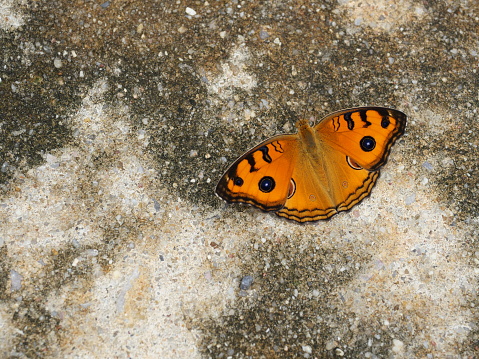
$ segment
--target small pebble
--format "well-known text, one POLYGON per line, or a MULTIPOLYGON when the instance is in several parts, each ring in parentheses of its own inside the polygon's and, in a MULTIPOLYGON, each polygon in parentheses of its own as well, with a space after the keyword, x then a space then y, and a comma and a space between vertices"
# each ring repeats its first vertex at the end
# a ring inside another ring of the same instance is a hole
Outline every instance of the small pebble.
POLYGON ((336 356, 342 357, 343 355, 344 357, 344 351, 339 348, 336 348, 335 351, 336 356))
POLYGON ((155 211, 159 211, 161 208, 160 204, 159 203, 159 202, 154 199, 153 198, 153 202, 155 211))
POLYGON ((415 202, 415 198, 416 196, 415 194, 411 194, 406 197, 405 202, 406 205, 410 205, 415 202))
POLYGON ((312 352, 312 347, 308 345, 304 345, 303 347, 302 345, 302 350, 306 353, 311 354, 312 352))
POLYGON ((86 250, 85 250, 84 254, 89 257, 94 257, 98 256, 98 252, 99 253, 97 249, 88 249, 86 250))
POLYGON ((248 275, 249 276, 246 276, 241 279, 240 288, 242 290, 248 290, 251 286, 253 282, 253 277, 248 275))
POLYGON ((188 15, 192 16, 196 15, 196 11, 193 9, 189 7, 188 6, 185 10, 185 11, 188 15))
POLYGON ((428 170, 433 170, 433 165, 430 163, 426 161, 426 162, 423 163, 423 167, 427 169, 428 170))
POLYGON ((55 68, 59 68, 58 69, 62 67, 62 60, 58 58, 55 58, 54 60, 54 64, 55 68))
POLYGON ((23 276, 16 271, 15 270, 11 270, 10 272, 11 286, 11 291, 17 291, 21 289, 22 288, 22 284, 23 276))
POLYGON ((401 341, 397 339, 393 339, 393 344, 392 351, 395 353, 399 353, 403 352, 404 348, 404 343, 401 341))
POLYGON ((269 36, 268 32, 264 30, 261 30, 259 34, 260 39, 263 40, 267 39, 269 36))

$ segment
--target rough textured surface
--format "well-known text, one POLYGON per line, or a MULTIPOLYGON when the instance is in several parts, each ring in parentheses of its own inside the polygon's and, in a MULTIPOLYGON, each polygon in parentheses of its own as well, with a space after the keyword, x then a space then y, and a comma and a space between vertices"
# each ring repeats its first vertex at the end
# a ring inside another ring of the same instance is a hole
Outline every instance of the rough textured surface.
POLYGON ((271 358, 365 357, 370 358, 476 358, 479 350, 477 283, 478 270, 479 126, 476 118, 479 99, 478 73, 479 5, 473 1, 284 1, 260 2, 232 1, 191 2, 177 1, 26 1, 0 0, 1 29, 0 106, 0 357, 52 357, 271 358), (297 117, 317 119, 334 110, 367 104, 396 107, 409 115, 407 134, 396 145, 372 195, 348 213, 311 225, 299 225, 245 206, 226 206, 214 196, 214 186, 226 164, 267 136, 293 130, 297 117), (240 289, 241 280, 249 275, 254 281, 240 289))

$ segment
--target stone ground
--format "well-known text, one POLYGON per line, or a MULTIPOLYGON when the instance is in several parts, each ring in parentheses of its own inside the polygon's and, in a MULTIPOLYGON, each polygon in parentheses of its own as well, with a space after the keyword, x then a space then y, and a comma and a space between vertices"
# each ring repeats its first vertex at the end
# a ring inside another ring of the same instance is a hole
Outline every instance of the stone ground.
POLYGON ((479 166, 477 107, 479 103, 479 4, 474 1, 351 0, 295 1, 87 1, 1 0, 0 132, 0 357, 12 358, 479 358, 478 298, 479 166), (292 131, 298 116, 317 120, 333 110, 363 105, 396 107, 410 116, 406 135, 396 143, 372 195, 351 211, 325 221, 302 226, 247 206, 226 205, 214 195, 214 187, 226 166, 249 147, 274 134, 292 131), (252 287, 240 290, 240 280, 252 275, 252 287))

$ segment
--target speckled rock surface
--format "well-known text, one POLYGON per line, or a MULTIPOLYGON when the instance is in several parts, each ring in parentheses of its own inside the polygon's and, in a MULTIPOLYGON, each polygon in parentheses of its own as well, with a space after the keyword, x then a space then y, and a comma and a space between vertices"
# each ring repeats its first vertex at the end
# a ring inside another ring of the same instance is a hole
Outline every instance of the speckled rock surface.
POLYGON ((479 97, 479 5, 473 1, 258 1, 55 1, 1 0, 0 5, 0 38, 2 53, 0 72, 0 358, 47 358, 476 358, 479 354, 477 278, 479 271, 478 229, 479 127, 477 120, 479 97), (303 226, 245 206, 227 206, 214 195, 215 184, 228 164, 252 145, 275 134, 293 131, 297 117, 317 120, 333 110, 362 105, 390 106, 409 114, 407 134, 396 143, 372 195, 352 210, 325 221, 303 226))

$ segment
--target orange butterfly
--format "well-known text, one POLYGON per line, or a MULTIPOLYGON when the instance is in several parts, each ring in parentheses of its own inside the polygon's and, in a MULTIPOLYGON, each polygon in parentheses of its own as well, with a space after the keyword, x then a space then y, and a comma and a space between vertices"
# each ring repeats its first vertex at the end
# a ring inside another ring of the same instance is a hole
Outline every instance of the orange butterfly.
POLYGON ((324 118, 312 128, 305 119, 297 122, 298 133, 274 136, 246 152, 229 167, 216 186, 216 193, 227 202, 240 202, 250 204, 265 211, 275 211, 277 215, 300 222, 316 221, 329 218, 339 212, 348 210, 369 195, 379 175, 379 168, 386 163, 392 145, 404 133, 407 115, 397 110, 380 107, 360 107, 335 112, 324 118))

